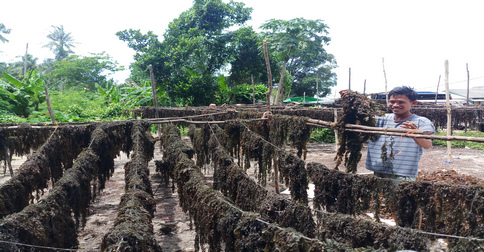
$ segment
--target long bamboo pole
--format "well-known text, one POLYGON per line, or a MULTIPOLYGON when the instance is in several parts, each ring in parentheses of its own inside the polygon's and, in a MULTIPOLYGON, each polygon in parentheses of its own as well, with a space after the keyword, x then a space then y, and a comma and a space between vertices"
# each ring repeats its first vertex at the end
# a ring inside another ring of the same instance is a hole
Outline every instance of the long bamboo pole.
POLYGON ((266 93, 267 111, 269 114, 270 112, 270 98, 272 90, 272 76, 269 58, 268 56, 267 41, 265 40, 263 40, 263 47, 265 60, 266 64, 268 79, 268 90, 266 93))
MULTIPOLYGON (((445 60, 445 78, 446 98, 447 118, 447 137, 450 137, 452 134, 452 122, 450 101, 449 90, 449 64, 448 60, 445 60)), ((451 147, 451 143, 448 139, 447 142, 447 162, 453 162, 451 147)))

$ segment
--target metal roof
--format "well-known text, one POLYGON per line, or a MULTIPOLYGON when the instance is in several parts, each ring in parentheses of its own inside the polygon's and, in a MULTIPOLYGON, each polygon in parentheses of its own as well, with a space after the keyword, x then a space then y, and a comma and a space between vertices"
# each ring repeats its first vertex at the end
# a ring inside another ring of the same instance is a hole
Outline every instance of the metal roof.
MULTIPOLYGON (((469 90, 469 99, 472 100, 480 100, 484 99, 484 86, 479 86, 481 87, 477 87, 471 88, 469 90)), ((461 97, 467 98, 467 89, 450 89, 449 92, 454 95, 463 96, 461 97)))

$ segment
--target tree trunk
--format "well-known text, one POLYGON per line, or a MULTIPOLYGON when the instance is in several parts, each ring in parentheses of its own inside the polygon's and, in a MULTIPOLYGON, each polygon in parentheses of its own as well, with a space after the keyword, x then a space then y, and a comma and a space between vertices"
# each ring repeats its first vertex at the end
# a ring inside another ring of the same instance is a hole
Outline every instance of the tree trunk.
POLYGON ((284 61, 283 66, 280 73, 280 79, 279 84, 274 103, 276 104, 279 102, 279 98, 283 99, 282 98, 282 94, 284 89, 283 86, 284 77, 288 60, 290 54, 291 48, 289 48, 286 54, 286 58, 284 61))

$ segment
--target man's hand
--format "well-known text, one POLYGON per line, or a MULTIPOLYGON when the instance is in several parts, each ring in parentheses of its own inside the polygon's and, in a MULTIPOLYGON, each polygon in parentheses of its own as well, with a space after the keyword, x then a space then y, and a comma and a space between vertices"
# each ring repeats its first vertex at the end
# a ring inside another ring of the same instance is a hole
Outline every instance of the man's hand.
MULTIPOLYGON (((417 144, 425 149, 428 149, 432 147, 432 141, 431 139, 417 138, 413 138, 414 140, 417 144)), ((403 122, 403 123, 400 127, 408 129, 413 129, 418 130, 418 128, 416 124, 410 121, 405 121, 407 122, 403 122)))

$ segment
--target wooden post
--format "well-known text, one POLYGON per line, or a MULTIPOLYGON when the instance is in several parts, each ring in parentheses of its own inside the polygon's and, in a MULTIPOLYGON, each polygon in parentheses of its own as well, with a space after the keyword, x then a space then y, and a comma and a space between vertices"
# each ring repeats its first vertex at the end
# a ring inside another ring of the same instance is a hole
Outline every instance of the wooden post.
POLYGON ((439 87, 441 76, 440 74, 439 76, 439 80, 438 81, 436 93, 435 98, 435 104, 437 104, 438 93, 439 87))
POLYGON ((467 77, 467 102, 468 106, 470 104, 469 101, 469 86, 470 78, 468 66, 468 63, 466 63, 467 77))
MULTIPOLYGON (((158 118, 158 101, 157 96, 156 85, 153 70, 152 66, 150 63, 149 67, 151 83, 152 90, 153 102, 155 110, 155 117, 158 118)), ((157 126, 158 135, 160 138, 161 134, 161 127, 159 123, 157 126)))
POLYGON ((269 59, 268 55, 267 44, 266 40, 263 40, 263 47, 265 60, 266 64, 268 79, 269 90, 266 92, 267 108, 267 112, 270 113, 270 97, 272 90, 272 77, 269 59))
POLYGON ((49 113, 52 123, 53 124, 55 124, 55 119, 53 111, 51 106, 50 99, 46 85, 44 84, 45 95, 46 97, 46 102, 49 113))
POLYGON ((347 89, 351 90, 351 68, 349 68, 349 88, 347 89))
POLYGON ((366 95, 366 80, 365 78, 364 83, 363 95, 366 95))
POLYGON ((251 74, 251 79, 253 90, 253 104, 257 103, 255 101, 255 86, 254 81, 253 74, 251 74))
MULTIPOLYGON (((267 107, 267 113, 271 113, 270 106, 270 97, 272 90, 272 77, 267 47, 267 41, 263 39, 263 46, 264 54, 266 65, 268 77, 268 81, 269 89, 266 93, 267 107)), ((278 182, 279 178, 279 174, 277 162, 275 158, 274 159, 274 176, 275 190, 277 194, 280 194, 278 182)))
MULTIPOLYGON (((447 137, 451 136, 452 132, 451 109, 449 97, 449 65, 448 60, 445 60, 445 78, 446 98, 447 118, 447 137)), ((451 141, 447 141, 447 162, 453 162, 451 148, 451 141)))
MULTIPOLYGON (((337 151, 339 147, 338 148, 339 144, 339 140, 338 131, 336 130, 334 130, 335 134, 335 145, 336 151, 337 151)), ((338 115, 337 108, 334 108, 334 122, 337 123, 338 121, 338 115)))
POLYGON ((383 72, 384 74, 385 83, 385 87, 386 103, 387 108, 388 106, 389 100, 387 88, 387 80, 385 68, 384 62, 384 58, 382 57, 383 72))
POLYGON ((316 94, 317 102, 317 107, 319 107, 319 82, 318 84, 319 80, 319 75, 317 72, 316 77, 316 92, 317 90, 316 94))
POLYGON ((28 42, 26 45, 26 50, 24 60, 24 78, 26 78, 27 72, 27 63, 28 47, 28 42))

